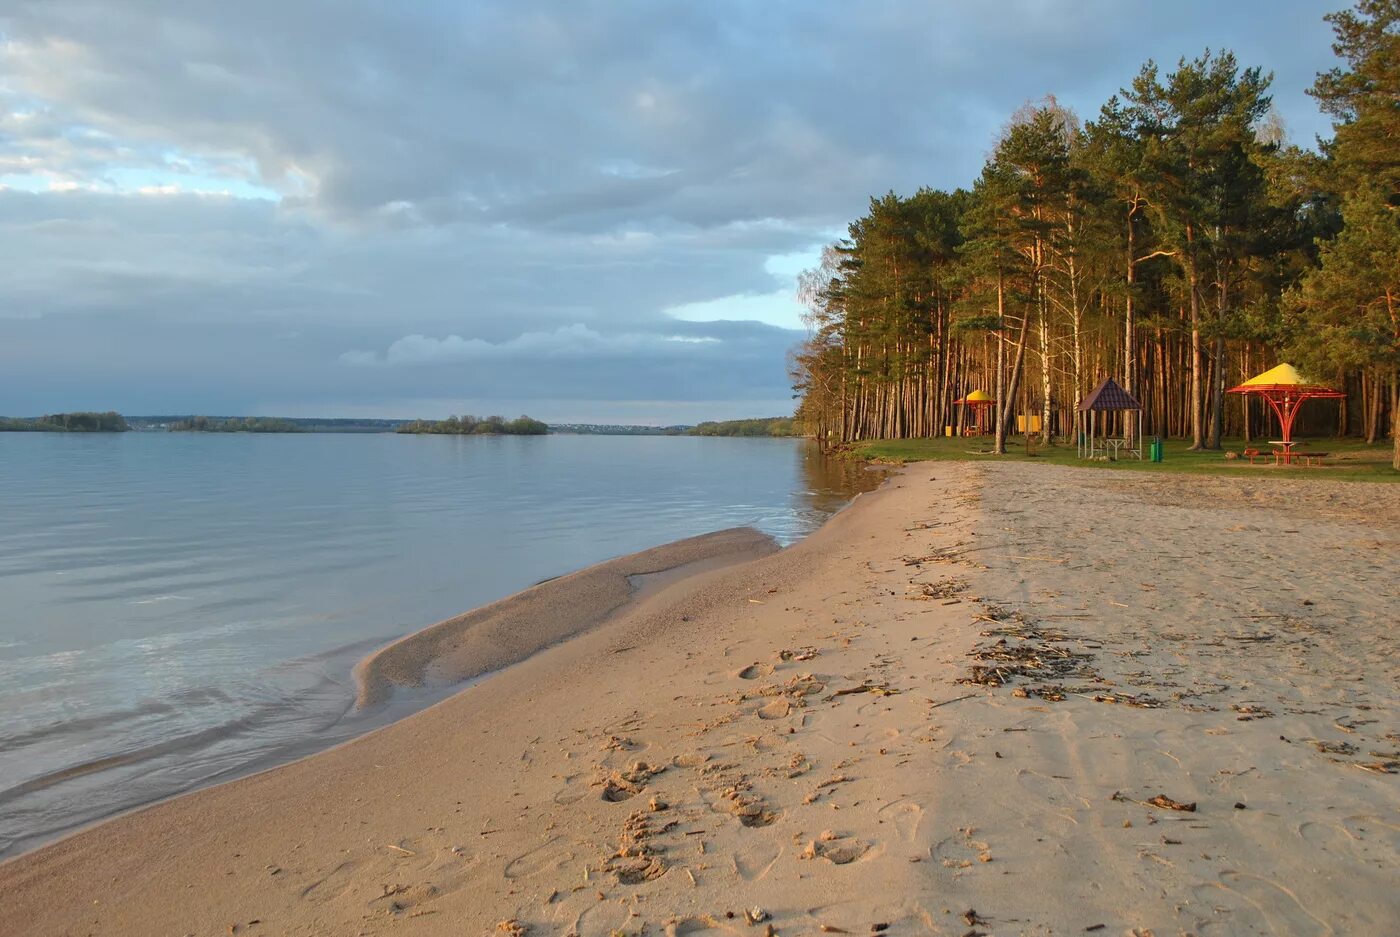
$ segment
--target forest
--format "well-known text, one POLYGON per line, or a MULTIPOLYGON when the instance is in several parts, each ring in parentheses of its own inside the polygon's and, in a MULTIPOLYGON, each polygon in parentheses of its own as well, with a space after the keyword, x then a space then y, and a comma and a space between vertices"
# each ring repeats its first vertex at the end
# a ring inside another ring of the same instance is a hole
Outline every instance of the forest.
POLYGON ((509 422, 500 416, 490 416, 483 419, 468 415, 460 416, 455 415, 441 421, 415 420, 398 426, 395 432, 407 434, 486 435, 546 435, 549 431, 548 425, 525 415, 509 422))
POLYGON ((686 434, 694 436, 768 437, 789 437, 797 435, 794 418, 785 417, 772 417, 719 421, 709 421, 703 422, 687 430, 686 434))
POLYGON ((166 430, 173 432, 250 433, 299 433, 305 431, 303 427, 289 420, 270 417, 243 417, 215 418, 203 416, 194 416, 167 423, 166 430))
POLYGON ((1305 432, 1395 439, 1394 466, 1400 465, 1400 0, 1362 0, 1352 9, 1329 14, 1338 62, 1308 89, 1335 129, 1315 150, 1289 144, 1269 93, 1272 76, 1259 67, 1241 65, 1230 51, 1209 51, 1165 69, 1150 61, 1087 121, 1048 97, 1014 113, 970 190, 885 194, 800 278, 799 295, 808 310, 809 337, 790 357, 802 425, 828 448, 863 439, 897 439, 958 433, 971 415, 953 401, 976 389, 991 395, 995 452, 1023 424, 1048 445, 1079 432, 1076 403, 1103 378, 1111 377, 1140 400, 1146 433, 1189 439, 1193 449, 1218 449, 1223 439, 1271 433, 1272 416, 1262 403, 1226 391, 1284 360, 1348 397, 1306 408, 1298 426, 1305 432))
POLYGON ((0 432, 127 432, 130 428, 120 413, 110 412, 77 412, 50 414, 35 418, 0 418, 0 432))

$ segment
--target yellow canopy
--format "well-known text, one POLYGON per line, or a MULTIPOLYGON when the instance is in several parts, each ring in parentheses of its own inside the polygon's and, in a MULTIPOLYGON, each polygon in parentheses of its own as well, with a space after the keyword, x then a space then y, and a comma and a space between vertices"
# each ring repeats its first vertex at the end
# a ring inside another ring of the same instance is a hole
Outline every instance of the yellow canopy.
POLYGON ((1310 386, 1310 382, 1306 381, 1292 365, 1287 363, 1283 363, 1244 382, 1240 387, 1260 386, 1310 386))
POLYGON ((965 403, 994 402, 992 397, 979 389, 967 394, 960 402, 965 403))

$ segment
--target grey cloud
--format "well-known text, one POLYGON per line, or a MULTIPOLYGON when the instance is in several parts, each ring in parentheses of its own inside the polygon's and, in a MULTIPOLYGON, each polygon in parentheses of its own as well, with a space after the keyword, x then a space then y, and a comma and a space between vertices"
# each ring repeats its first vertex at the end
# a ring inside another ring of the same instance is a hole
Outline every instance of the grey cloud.
POLYGON ((1010 111, 1049 92, 1088 116, 1150 56, 1166 62, 1213 47, 1235 47, 1243 62, 1276 70, 1278 107, 1302 143, 1327 126, 1301 92, 1331 59, 1323 15, 1337 0, 1156 3, 1015 1, 998 4, 718 2, 669 4, 638 0, 440 3, 9 0, 0 19, 0 176, 127 191, 144 185, 262 191, 270 198, 0 191, 0 410, 51 409, 82 396, 88 404, 196 399, 225 412, 267 400, 369 408, 458 399, 670 401, 786 398, 783 354, 798 334, 730 323, 671 323, 665 308, 786 287, 763 268, 769 256, 813 249, 863 210, 871 193, 968 184, 1010 111), (575 327, 589 333, 564 356, 549 343, 575 327))

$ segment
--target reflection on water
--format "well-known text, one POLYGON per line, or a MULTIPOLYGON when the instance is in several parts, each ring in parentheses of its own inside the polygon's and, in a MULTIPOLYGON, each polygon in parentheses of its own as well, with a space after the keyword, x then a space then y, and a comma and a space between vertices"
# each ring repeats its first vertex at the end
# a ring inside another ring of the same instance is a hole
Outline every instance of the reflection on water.
POLYGON ((0 856, 116 811, 322 748, 419 707, 429 698, 400 698, 382 712, 353 714, 351 668, 362 655, 390 639, 547 578, 617 555, 725 527, 752 525, 789 544, 877 480, 849 463, 827 460, 805 441, 659 437, 428 437, 328 435, 259 436, 132 433, 118 436, 0 435, 0 856))

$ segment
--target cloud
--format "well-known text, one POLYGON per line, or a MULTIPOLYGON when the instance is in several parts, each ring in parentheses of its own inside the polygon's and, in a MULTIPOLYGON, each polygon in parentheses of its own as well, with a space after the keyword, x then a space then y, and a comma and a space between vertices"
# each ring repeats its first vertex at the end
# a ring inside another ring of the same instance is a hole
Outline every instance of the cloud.
POLYGON ((465 339, 455 334, 439 339, 413 334, 394 341, 383 356, 368 351, 347 351, 338 358, 342 363, 354 366, 392 366, 451 363, 485 360, 587 358, 672 353, 677 345, 686 346, 721 344, 719 337, 697 335, 652 335, 629 333, 606 336, 582 324, 574 324, 546 332, 527 332, 508 340, 494 343, 475 338, 465 339))
POLYGON ((1324 14, 1336 0, 1189 2, 1171 5, 1015 0, 983 7, 898 0, 874 5, 733 0, 678 5, 629 0, 385 4, 380 2, 9 0, 0 12, 0 395, 10 409, 56 409, 71 402, 183 409, 191 399, 231 413, 260 401, 382 408, 480 393, 519 401, 548 384, 552 400, 778 400, 787 396, 784 353, 798 336, 791 294, 797 267, 864 211, 872 194, 969 184, 1010 111, 1049 92, 1088 116, 1150 56, 1166 63, 1222 45, 1277 73, 1276 103, 1303 143, 1327 126, 1302 91, 1332 60, 1324 14), (498 383, 454 391, 485 373, 498 383), (301 337, 267 346, 268 336, 292 332, 301 337))

